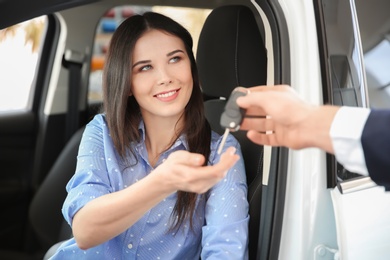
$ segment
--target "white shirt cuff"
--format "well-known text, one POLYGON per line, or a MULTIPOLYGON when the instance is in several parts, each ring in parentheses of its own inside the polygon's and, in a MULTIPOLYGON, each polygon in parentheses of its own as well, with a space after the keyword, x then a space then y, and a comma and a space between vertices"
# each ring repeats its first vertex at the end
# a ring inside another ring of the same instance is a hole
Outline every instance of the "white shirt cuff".
POLYGON ((361 136, 367 119, 370 113, 370 109, 358 107, 347 107, 345 106, 340 108, 336 114, 331 126, 330 132, 335 156, 338 162, 342 164, 348 171, 365 175, 368 175, 368 171, 366 166, 364 154, 361 142, 361 136))

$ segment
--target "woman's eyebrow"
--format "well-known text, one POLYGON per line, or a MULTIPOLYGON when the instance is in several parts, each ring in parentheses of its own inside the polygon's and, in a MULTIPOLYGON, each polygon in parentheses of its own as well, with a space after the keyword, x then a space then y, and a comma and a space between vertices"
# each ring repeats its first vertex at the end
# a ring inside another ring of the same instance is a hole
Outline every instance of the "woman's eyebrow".
POLYGON ((142 60, 140 61, 139 61, 134 64, 133 64, 132 68, 136 67, 138 65, 143 64, 147 64, 151 62, 151 60, 142 60))
MULTIPOLYGON (((133 64, 132 68, 136 67, 138 65, 143 64, 147 64, 151 62, 151 60, 143 60, 139 61, 133 64)), ((179 53, 179 52, 183 53, 185 52, 179 49, 177 50, 175 50, 170 52, 165 56, 169 57, 177 53, 179 53)))
POLYGON ((173 55, 179 52, 183 53, 185 52, 179 49, 178 50, 174 50, 174 51, 168 53, 167 56, 168 57, 173 55))

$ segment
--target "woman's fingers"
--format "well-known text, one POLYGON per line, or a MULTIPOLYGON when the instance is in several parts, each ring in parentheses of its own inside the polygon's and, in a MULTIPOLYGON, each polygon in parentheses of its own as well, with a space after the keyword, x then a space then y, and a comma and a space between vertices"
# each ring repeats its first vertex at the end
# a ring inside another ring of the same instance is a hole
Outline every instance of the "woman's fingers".
POLYGON ((221 156, 220 160, 217 164, 209 166, 200 167, 193 169, 192 174, 193 180, 191 190, 193 192, 199 193, 203 193, 207 191, 216 184, 223 178, 225 177, 229 169, 239 160, 239 155, 235 154, 236 148, 230 146, 221 156))
POLYGON ((226 173, 239 159, 239 157, 236 153, 235 155, 236 149, 235 147, 230 147, 221 155, 220 160, 217 164, 200 167, 193 167, 192 169, 192 173, 190 177, 194 177, 194 180, 208 180, 212 181, 213 179, 218 180, 222 179, 226 174, 226 173))
POLYGON ((236 149, 235 147, 230 147, 221 155, 220 160, 216 165, 210 166, 205 167, 206 171, 208 167, 209 170, 213 172, 213 171, 217 173, 222 173, 222 175, 220 175, 220 178, 223 178, 226 174, 229 169, 239 160, 239 157, 236 153, 235 155, 236 149))
POLYGON ((205 158, 199 154, 192 153, 185 151, 179 151, 172 153, 164 163, 158 167, 157 171, 165 175, 164 179, 166 180, 167 184, 173 186, 175 190, 180 190, 198 193, 204 193, 221 180, 226 174, 229 169, 238 161, 239 157, 235 152, 237 150, 233 147, 229 147, 221 156, 220 160, 217 164, 210 166, 202 166, 205 158))

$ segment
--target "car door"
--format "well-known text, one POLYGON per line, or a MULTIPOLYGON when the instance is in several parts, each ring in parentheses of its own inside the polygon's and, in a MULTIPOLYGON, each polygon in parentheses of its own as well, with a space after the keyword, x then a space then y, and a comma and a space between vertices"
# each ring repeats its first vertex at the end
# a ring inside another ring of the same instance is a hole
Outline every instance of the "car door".
POLYGON ((44 74, 38 74, 40 70, 48 67, 48 59, 47 50, 42 49, 53 39, 53 32, 49 24, 51 19, 46 16, 42 16, 23 23, 12 26, 0 31, 0 66, 2 72, 0 78, 0 161, 1 168, 0 173, 0 207, 2 208, 0 232, 1 248, 16 248, 24 246, 20 242, 25 234, 28 205, 33 191, 33 172, 39 122, 39 109, 42 99, 45 78, 44 74))
MULTIPOLYGON (((333 156, 327 155, 327 167, 328 185, 331 190, 336 225, 338 250, 332 252, 342 259, 387 259, 390 254, 390 224, 389 220, 390 212, 390 194, 381 187, 377 186, 369 177, 350 172, 337 162, 333 156)), ((324 102, 337 105, 369 107, 365 69, 359 26, 359 19, 354 0, 344 0, 342 1, 316 1, 318 27, 321 33, 319 39, 326 46, 321 53, 323 71, 322 78, 324 89, 324 102)), ((370 9, 361 10, 361 13, 370 13, 370 9)))

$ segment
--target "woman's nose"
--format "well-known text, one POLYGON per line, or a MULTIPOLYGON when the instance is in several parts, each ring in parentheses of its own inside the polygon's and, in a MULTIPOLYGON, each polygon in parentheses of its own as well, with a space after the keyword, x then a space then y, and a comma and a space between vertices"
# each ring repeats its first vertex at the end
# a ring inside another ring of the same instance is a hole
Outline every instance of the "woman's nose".
POLYGON ((159 85, 167 85, 171 83, 172 83, 172 79, 168 71, 164 69, 160 69, 159 72, 158 86, 159 85))
POLYGON ((158 85, 170 85, 168 84, 172 83, 172 80, 168 79, 164 80, 159 81, 158 85))

